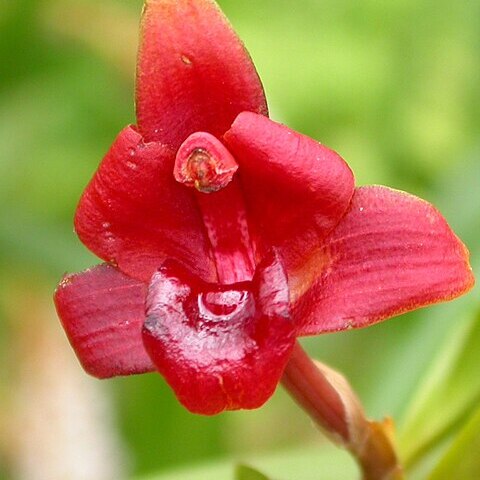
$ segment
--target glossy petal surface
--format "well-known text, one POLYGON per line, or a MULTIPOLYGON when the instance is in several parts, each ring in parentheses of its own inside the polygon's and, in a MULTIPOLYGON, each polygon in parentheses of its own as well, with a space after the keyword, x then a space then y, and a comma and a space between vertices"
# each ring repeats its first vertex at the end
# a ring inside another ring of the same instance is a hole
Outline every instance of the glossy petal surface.
POLYGON ((430 204, 411 195, 384 187, 371 186, 357 189, 348 212, 326 241, 311 258, 301 274, 289 279, 291 294, 295 303, 294 314, 301 335, 311 335, 325 332, 364 327, 392 316, 437 302, 448 300, 460 295, 472 287, 474 280, 468 261, 468 251, 452 231, 440 213, 430 204))
POLYGON ((248 212, 261 241, 278 248, 281 253, 289 275, 302 268, 305 262, 324 237, 334 228, 347 209, 354 190, 354 179, 350 168, 338 154, 308 137, 300 134, 263 116, 245 112, 238 116, 231 128, 225 135, 225 142, 240 166, 238 171, 241 181, 248 212))
POLYGON ((194 413, 212 415, 227 410, 256 408, 262 405, 272 394, 280 378, 294 343, 294 327, 289 314, 289 296, 285 272, 275 256, 259 265, 253 282, 243 282, 230 285, 207 284, 181 270, 174 264, 166 264, 154 276, 150 285, 147 302, 147 318, 143 332, 145 346, 157 368, 164 376, 183 405, 194 413))
POLYGON ((122 271, 135 278, 148 282, 151 276, 167 257, 175 258, 190 270, 206 279, 215 280, 215 268, 210 257, 209 242, 206 236, 201 216, 191 191, 175 181, 173 176, 174 156, 169 149, 157 142, 145 143, 139 133, 131 127, 127 127, 120 134, 105 157, 83 195, 76 213, 75 226, 79 237, 86 246, 104 260, 116 263, 122 271))
POLYGON ((141 330, 145 315, 144 310, 146 285, 128 277, 112 266, 103 264, 82 272, 65 276, 55 292, 55 302, 58 314, 69 339, 84 369, 93 376, 100 378, 141 373, 153 370, 153 365, 143 346, 141 335, 141 330))
POLYGON ((228 129, 235 118, 242 110, 268 114, 262 86, 252 62, 243 45, 216 4, 209 0, 147 0, 142 22, 137 72, 137 118, 139 129, 146 140, 159 140, 175 149, 192 133, 201 130, 219 137, 228 129))

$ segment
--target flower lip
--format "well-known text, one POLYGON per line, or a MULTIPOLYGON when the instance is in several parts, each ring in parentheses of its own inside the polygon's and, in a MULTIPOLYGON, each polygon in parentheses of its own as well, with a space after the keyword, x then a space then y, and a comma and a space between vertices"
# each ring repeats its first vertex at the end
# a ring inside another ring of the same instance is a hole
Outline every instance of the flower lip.
POLYGON ((258 264, 253 280, 226 285, 206 283, 184 269, 173 260, 167 261, 152 277, 146 303, 147 316, 143 326, 142 335, 145 348, 156 367, 164 376, 175 392, 180 401, 192 412, 210 415, 221 411, 242 408, 256 408, 265 402, 272 394, 284 369, 295 340, 294 325, 291 321, 287 277, 279 257, 273 251, 258 264))
POLYGON ((179 148, 176 156, 174 170, 174 177, 178 182, 194 188, 203 193, 208 193, 215 192, 227 186, 231 181, 238 168, 238 164, 230 153, 226 148, 217 138, 210 134, 205 132, 196 132, 188 137, 179 148))

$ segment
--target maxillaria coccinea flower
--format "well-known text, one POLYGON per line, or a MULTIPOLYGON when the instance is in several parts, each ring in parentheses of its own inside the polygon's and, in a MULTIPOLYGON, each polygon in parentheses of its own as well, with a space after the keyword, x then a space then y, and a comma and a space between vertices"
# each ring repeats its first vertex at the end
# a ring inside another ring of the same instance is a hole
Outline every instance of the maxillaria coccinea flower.
POLYGON ((189 411, 211 415, 224 410, 259 407, 272 395, 291 353, 296 337, 363 327, 410 310, 458 296, 473 286, 467 250, 433 206, 411 195, 381 186, 355 188, 352 171, 338 154, 315 141, 269 119, 262 86, 248 54, 216 4, 210 0, 147 0, 142 21, 136 92, 137 125, 126 127, 119 135, 82 196, 75 218, 75 228, 82 242, 107 263, 64 277, 55 294, 56 307, 68 337, 86 371, 100 378, 159 370, 189 411))

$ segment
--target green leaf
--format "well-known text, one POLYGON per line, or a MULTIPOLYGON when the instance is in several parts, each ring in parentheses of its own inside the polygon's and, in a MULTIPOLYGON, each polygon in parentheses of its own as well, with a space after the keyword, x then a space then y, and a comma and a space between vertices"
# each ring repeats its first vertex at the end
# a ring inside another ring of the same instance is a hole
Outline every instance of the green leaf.
POLYGON ((470 480, 475 480, 479 479, 480 465, 480 408, 478 408, 475 413, 456 437, 453 443, 441 460, 428 479, 429 480, 449 480, 453 479, 470 480))
POLYGON ((477 310, 471 309, 464 314, 464 318, 457 319, 456 323, 444 346, 431 367, 427 372, 425 379, 413 399, 400 432, 400 445, 405 463, 411 466, 454 431, 456 427, 468 417, 476 406, 480 397, 480 377, 478 373, 478 366, 480 362, 480 315, 477 310))
POLYGON ((265 475, 254 469, 248 466, 242 465, 238 465, 235 470, 235 480, 270 480, 265 475))
POLYGON ((238 477, 238 468, 234 478, 233 460, 229 460, 196 466, 196 468, 184 469, 178 469, 174 471, 138 478, 136 480, 203 480, 207 479, 224 480, 240 479, 245 480, 259 480, 267 478, 278 480, 321 480, 355 479, 359 476, 358 468, 349 453, 330 444, 323 444, 314 448, 306 447, 269 455, 248 458, 247 462, 265 473, 268 478, 251 469, 240 472, 244 475, 248 472, 250 476, 238 477))

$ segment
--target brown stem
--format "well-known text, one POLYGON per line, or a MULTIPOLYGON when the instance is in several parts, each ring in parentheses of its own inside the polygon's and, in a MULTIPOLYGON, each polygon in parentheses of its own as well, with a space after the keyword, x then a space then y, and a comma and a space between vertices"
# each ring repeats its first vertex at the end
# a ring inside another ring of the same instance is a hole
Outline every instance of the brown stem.
POLYGON ((400 480, 404 479, 403 471, 396 453, 393 440, 393 423, 390 419, 386 419, 382 422, 371 421, 367 419, 359 400, 346 380, 342 375, 323 364, 312 360, 297 342, 282 379, 283 385, 295 400, 327 434, 350 451, 358 462, 363 475, 363 480, 400 480))

